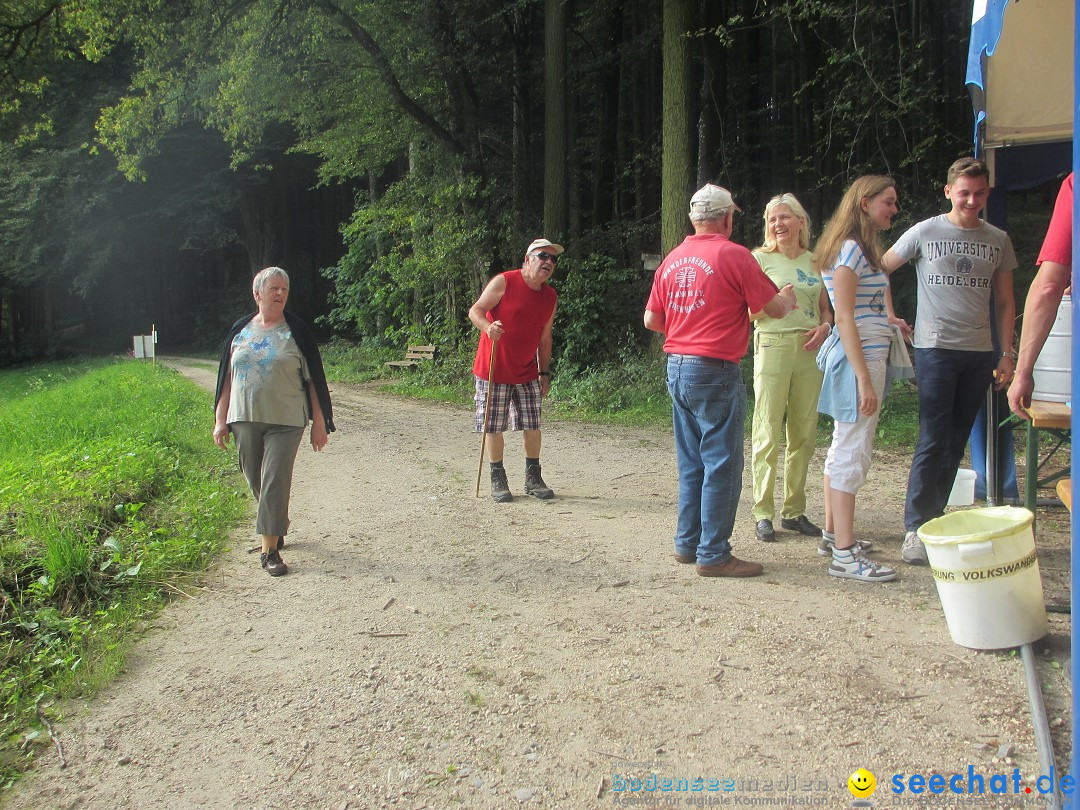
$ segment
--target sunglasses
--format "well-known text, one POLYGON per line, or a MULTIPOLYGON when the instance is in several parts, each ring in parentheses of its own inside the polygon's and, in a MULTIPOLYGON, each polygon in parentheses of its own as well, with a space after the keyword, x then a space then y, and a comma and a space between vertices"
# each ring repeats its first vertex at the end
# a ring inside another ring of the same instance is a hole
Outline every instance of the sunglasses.
POLYGON ((540 252, 533 254, 539 261, 550 261, 554 264, 557 264, 559 257, 558 255, 546 252, 540 252))

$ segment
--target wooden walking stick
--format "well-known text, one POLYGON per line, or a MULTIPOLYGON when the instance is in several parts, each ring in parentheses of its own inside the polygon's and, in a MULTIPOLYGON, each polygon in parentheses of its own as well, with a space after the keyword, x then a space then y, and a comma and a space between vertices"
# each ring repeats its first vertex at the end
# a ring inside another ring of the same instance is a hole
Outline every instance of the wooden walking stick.
POLYGON ((491 407, 492 383, 495 366, 496 342, 492 341, 491 353, 489 363, 489 370, 485 400, 484 416, 482 426, 482 438, 476 486, 476 497, 480 498, 480 486, 482 474, 488 422, 491 407))

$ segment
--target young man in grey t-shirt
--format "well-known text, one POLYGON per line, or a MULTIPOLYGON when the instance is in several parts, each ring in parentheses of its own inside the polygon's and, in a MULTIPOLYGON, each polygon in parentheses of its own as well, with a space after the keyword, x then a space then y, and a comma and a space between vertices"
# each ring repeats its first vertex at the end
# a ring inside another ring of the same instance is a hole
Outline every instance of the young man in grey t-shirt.
POLYGON ((949 212, 918 223, 901 236, 883 258, 884 269, 890 273, 915 258, 918 281, 918 309, 914 338, 920 429, 909 476, 904 518, 906 533, 902 551, 903 560, 914 565, 927 563, 925 548, 917 536, 918 527, 944 513, 954 477, 973 424, 992 381, 997 391, 1008 385, 1014 372, 1015 355, 1012 349, 1015 312, 1012 273, 1017 264, 1009 235, 979 218, 989 195, 989 172, 983 161, 965 157, 952 163, 944 191, 952 206, 949 212), (1002 353, 994 355, 990 324, 991 291, 1002 353))

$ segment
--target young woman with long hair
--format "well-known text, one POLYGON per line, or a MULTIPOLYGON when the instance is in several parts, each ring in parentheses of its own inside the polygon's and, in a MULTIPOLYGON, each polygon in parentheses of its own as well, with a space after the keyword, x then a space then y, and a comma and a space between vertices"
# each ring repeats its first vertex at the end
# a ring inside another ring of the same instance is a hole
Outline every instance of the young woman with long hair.
POLYGON ((871 461, 873 441, 884 395, 891 333, 888 308, 888 278, 882 267, 883 250, 877 233, 890 227, 897 210, 897 195, 893 181, 886 176, 868 175, 857 178, 847 190, 817 243, 816 259, 833 308, 837 340, 826 341, 821 409, 835 417, 833 437, 825 462, 824 483, 826 518, 820 549, 831 556, 830 575, 870 582, 885 582, 896 578, 894 570, 866 559, 869 543, 854 540, 855 496, 866 480, 871 461))

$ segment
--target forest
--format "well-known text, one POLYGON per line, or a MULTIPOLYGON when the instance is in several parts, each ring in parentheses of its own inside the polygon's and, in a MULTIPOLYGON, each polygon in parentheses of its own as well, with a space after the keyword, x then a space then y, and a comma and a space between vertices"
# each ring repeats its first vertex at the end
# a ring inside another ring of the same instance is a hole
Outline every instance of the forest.
POLYGON ((972 112, 963 79, 971 10, 970 0, 137 0, 21 0, 0 3, 0 362, 10 363, 71 349, 122 351, 156 324, 163 350, 214 348, 230 322, 251 308, 250 277, 263 266, 282 265, 292 277, 290 308, 317 324, 321 334, 381 346, 422 342, 451 347, 473 339, 464 312, 492 273, 518 266, 526 244, 540 234, 567 245, 554 282, 560 292, 555 361, 566 371, 608 361, 626 349, 647 345, 640 318, 655 260, 688 233, 688 196, 705 181, 730 187, 742 209, 733 238, 749 247, 760 243, 762 205, 777 192, 795 192, 810 212, 816 234, 848 181, 867 171, 894 176, 902 207, 892 238, 910 222, 940 211, 945 167, 972 148, 972 112))

